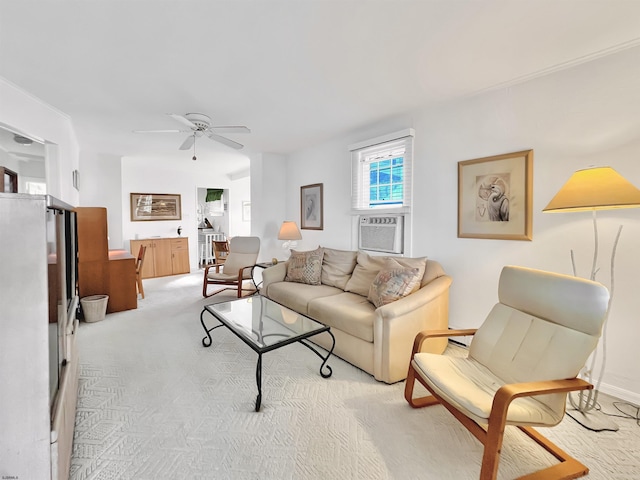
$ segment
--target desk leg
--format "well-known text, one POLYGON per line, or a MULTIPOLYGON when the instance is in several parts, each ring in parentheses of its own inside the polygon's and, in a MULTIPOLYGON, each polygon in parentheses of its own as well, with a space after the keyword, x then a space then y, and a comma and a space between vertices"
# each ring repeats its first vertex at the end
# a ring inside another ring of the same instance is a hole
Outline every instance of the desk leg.
POLYGON ((260 409, 261 405, 262 392, 261 387, 262 360, 262 354, 258 354, 258 358, 256 370, 256 381, 258 389, 258 393, 255 404, 255 410, 257 413, 260 409))

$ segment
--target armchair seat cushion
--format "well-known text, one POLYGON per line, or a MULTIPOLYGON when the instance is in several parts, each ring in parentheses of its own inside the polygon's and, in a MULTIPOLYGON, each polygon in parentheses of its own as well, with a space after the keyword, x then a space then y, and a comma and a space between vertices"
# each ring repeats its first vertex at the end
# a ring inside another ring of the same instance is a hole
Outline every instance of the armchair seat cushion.
MULTIPOLYGON (((231 270, 224 271, 220 272, 216 272, 212 268, 207 274, 207 278, 211 280, 220 281, 237 281, 238 277, 238 270, 232 273, 231 270)), ((251 280, 251 269, 247 268, 243 273, 242 279, 246 280, 251 280)))
MULTIPOLYGON (((495 375, 487 368, 471 358, 466 358, 426 353, 417 353, 414 357, 412 364, 419 374, 435 391, 442 398, 479 424, 488 424, 494 397, 498 389, 506 383, 495 375)), ((507 416, 507 424, 526 424, 536 426, 552 426, 561 422, 562 416, 533 397, 523 397, 515 400, 510 404, 507 416)))

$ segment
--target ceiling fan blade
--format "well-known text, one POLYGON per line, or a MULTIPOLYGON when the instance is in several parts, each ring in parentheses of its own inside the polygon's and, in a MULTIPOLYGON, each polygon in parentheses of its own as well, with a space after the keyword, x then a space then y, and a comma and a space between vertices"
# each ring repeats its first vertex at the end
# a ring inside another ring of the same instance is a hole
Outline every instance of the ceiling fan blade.
POLYGON ((184 116, 176 114, 166 114, 168 115, 184 125, 189 127, 193 129, 197 129, 198 127, 184 116))
POLYGON ((182 144, 179 148, 179 150, 187 150, 191 148, 195 141, 195 136, 193 135, 189 135, 182 144))
POLYGON ((207 131, 207 136, 211 139, 215 141, 217 141, 230 147, 236 149, 242 149, 243 145, 227 138, 216 134, 210 131, 208 133, 207 131))
POLYGON ((181 130, 177 130, 173 129, 175 130, 133 130, 133 133, 178 133, 187 132, 189 131, 181 130))
POLYGON ((228 125, 230 126, 211 126, 210 129, 223 132, 224 133, 251 133, 251 131, 248 127, 244 126, 234 126, 228 125))

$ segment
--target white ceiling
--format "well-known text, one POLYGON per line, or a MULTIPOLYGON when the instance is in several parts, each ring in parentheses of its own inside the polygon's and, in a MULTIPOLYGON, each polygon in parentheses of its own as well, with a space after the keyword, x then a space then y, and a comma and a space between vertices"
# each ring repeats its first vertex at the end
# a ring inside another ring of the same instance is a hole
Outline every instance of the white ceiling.
MULTIPOLYGON (((442 0, 420 1, 332 0, 247 1, 145 0, 57 1, 1 0, 0 5, 0 75, 72 117, 82 150, 128 156, 191 157, 191 152, 177 151, 184 134, 134 134, 131 130, 181 128, 167 113, 203 112, 211 116, 216 124, 243 124, 251 128, 252 134, 228 136, 246 145, 243 153, 261 152, 288 153, 403 112, 523 80, 640 43, 640 1, 526 0, 514 1, 442 0)), ((203 138, 197 142, 198 157, 232 153, 232 149, 203 138)))

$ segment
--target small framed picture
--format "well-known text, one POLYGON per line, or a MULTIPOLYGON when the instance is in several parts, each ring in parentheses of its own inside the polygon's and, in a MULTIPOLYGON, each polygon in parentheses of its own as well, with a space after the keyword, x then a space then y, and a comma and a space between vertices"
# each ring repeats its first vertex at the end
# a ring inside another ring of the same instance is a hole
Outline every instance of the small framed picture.
POLYGON ((169 220, 181 220, 181 199, 180 194, 161 194, 139 193, 130 193, 131 213, 131 221, 146 221, 169 220))
POLYGON ((458 238, 473 238, 515 240, 532 240, 532 210, 533 150, 527 150, 512 153, 458 162, 458 238))
POLYGON ((251 221, 251 202, 249 201, 243 201, 242 204, 242 221, 248 222, 251 221))
POLYGON ((301 206, 301 229, 318 230, 323 230, 323 183, 300 186, 301 206))

